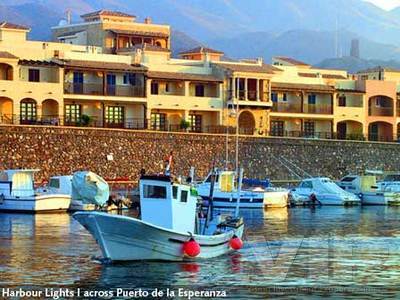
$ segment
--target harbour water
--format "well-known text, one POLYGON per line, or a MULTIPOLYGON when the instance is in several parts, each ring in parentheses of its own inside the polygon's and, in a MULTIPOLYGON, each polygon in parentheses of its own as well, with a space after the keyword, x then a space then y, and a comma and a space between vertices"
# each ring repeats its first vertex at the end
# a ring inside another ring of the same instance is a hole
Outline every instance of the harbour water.
POLYGON ((179 263, 141 262, 118 264, 104 264, 93 258, 100 255, 99 248, 91 236, 68 214, 25 215, 0 213, 0 287, 31 289, 68 287, 72 289, 103 290, 118 288, 132 289, 137 288, 149 289, 160 288, 214 289, 227 291, 227 298, 264 298, 275 294, 287 298, 312 295, 317 298, 330 294, 355 298, 400 296, 399 280, 400 276, 400 208, 392 207, 323 207, 315 209, 301 208, 267 210, 242 210, 246 223, 245 246, 240 252, 206 261, 179 263))

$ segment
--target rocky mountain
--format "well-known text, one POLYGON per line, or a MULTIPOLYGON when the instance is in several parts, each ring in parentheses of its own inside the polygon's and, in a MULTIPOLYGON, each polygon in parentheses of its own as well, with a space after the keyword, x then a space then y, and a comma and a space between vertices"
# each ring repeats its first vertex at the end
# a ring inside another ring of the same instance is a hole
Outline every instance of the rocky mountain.
POLYGON ((316 67, 331 69, 337 69, 346 70, 351 73, 355 73, 359 71, 378 66, 400 69, 400 61, 396 60, 393 60, 361 59, 356 58, 347 56, 348 57, 326 59, 316 65, 316 67))
POLYGON ((348 55, 352 37, 360 39, 361 57, 368 60, 375 59, 387 61, 400 59, 400 8, 392 11, 385 11, 363 0, 190 0, 165 0, 66 0, 62 1, 50 0, 0 0, 0 19, 32 26, 31 39, 48 39, 50 35, 50 27, 56 25, 64 16, 67 9, 72 10, 73 20, 78 21, 80 14, 103 8, 125 11, 137 15, 139 21, 150 15, 155 23, 170 24, 172 28, 172 44, 174 53, 202 44, 223 50, 228 57, 262 57, 268 62, 274 54, 292 56, 315 65, 327 58, 348 55))

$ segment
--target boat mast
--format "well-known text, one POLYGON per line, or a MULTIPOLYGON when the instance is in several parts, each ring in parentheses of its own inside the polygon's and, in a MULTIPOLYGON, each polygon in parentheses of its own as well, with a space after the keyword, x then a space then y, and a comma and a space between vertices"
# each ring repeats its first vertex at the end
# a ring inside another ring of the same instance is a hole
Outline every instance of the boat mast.
POLYGON ((239 77, 236 82, 235 81, 237 94, 236 101, 236 147, 235 152, 236 150, 235 156, 236 154, 235 161, 235 170, 238 175, 239 169, 239 100, 240 94, 238 89, 239 87, 239 77))
POLYGON ((240 168, 239 173, 239 178, 237 192, 237 199, 235 211, 235 217, 238 217, 239 215, 240 197, 242 185, 243 175, 243 168, 240 168))

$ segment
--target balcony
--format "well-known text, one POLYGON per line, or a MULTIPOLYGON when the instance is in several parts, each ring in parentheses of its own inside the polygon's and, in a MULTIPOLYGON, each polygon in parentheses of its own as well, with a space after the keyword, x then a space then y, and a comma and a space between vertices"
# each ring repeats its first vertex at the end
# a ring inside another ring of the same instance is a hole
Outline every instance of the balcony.
POLYGON ((141 86, 121 85, 109 85, 104 88, 103 84, 93 83, 92 84, 88 83, 80 84, 82 83, 64 83, 64 94, 87 95, 94 95, 111 96, 134 97, 145 97, 145 88, 141 86))
POLYGON ((369 107, 369 116, 385 116, 392 117, 393 115, 393 108, 389 107, 369 107))
POLYGON ((326 104, 304 104, 303 111, 303 113, 314 114, 331 114, 333 113, 333 109, 332 105, 326 104))
POLYGON ((273 102, 272 112, 294 113, 300 113, 302 112, 300 104, 284 102, 273 102))

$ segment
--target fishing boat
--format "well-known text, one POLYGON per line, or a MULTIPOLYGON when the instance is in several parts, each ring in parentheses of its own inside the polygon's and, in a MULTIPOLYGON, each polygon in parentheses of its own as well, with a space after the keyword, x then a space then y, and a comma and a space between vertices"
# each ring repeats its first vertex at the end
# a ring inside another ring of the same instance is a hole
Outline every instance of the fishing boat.
POLYGON ((27 169, 23 170, 5 170, 0 173, 0 211, 8 211, 32 213, 43 212, 65 211, 70 207, 71 198, 70 194, 66 194, 49 189, 36 189, 34 186, 34 174, 40 170, 34 169, 27 169))
POLYGON ((363 205, 387 205, 396 206, 400 205, 400 182, 400 178, 398 178, 392 174, 386 176, 384 180, 378 183, 375 175, 348 175, 342 178, 338 183, 339 186, 345 190, 353 193, 359 196, 363 205))
MULTIPOLYGON (((196 187, 199 195, 203 200, 205 205, 209 204, 212 176, 215 176, 215 184, 213 191, 213 203, 214 207, 228 208, 232 208, 236 207, 238 195, 238 188, 236 182, 236 172, 232 171, 226 171, 216 170, 216 175, 212 172, 210 172, 203 182, 199 183, 196 187)), ((248 187, 246 188, 241 188, 240 197, 240 208, 262 208, 267 207, 271 208, 286 207, 288 198, 288 191, 284 189, 274 188, 268 187, 264 185, 253 188, 248 187)))
POLYGON ((202 211, 197 211, 197 193, 191 185, 175 181, 170 175, 142 175, 139 183, 140 195, 141 219, 126 216, 109 214, 102 212, 77 212, 72 216, 91 233, 101 248, 104 258, 111 261, 155 260, 174 261, 194 260, 215 257, 239 249, 242 244, 241 240, 244 226, 242 218, 235 216, 213 216, 209 209, 204 216, 202 211))
POLYGON ((334 182, 330 179, 325 177, 316 177, 314 178, 308 178, 301 181, 298 187, 292 189, 291 194, 291 199, 296 199, 297 203, 303 202, 303 204, 337 205, 358 205, 360 201, 359 197, 352 193, 346 191, 341 188, 334 182))

